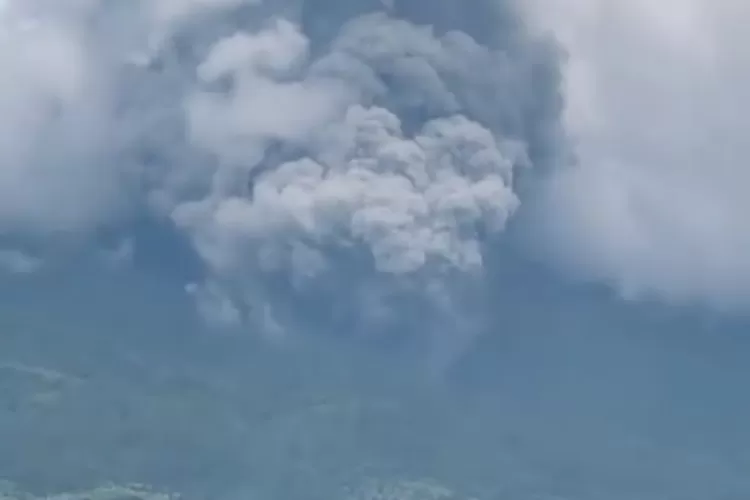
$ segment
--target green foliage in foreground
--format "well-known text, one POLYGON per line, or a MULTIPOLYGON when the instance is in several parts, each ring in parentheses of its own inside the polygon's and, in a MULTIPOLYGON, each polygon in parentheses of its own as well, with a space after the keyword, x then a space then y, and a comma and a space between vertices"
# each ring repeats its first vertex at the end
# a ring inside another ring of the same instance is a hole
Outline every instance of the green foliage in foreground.
MULTIPOLYGON (((40 496, 19 490, 12 482, 0 481, 0 500, 179 500, 180 494, 157 492, 151 488, 141 485, 111 485, 99 487, 90 490, 60 493, 40 496)), ((461 497, 449 489, 433 481, 399 481, 391 482, 370 480, 358 488, 343 492, 342 500, 475 500, 461 497)))
POLYGON ((91 490, 61 493, 52 495, 38 496, 27 492, 21 491, 10 482, 0 481, 0 500, 176 500, 180 496, 174 494, 170 494, 155 492, 148 488, 142 485, 132 485, 124 486, 112 485, 100 487, 91 490))

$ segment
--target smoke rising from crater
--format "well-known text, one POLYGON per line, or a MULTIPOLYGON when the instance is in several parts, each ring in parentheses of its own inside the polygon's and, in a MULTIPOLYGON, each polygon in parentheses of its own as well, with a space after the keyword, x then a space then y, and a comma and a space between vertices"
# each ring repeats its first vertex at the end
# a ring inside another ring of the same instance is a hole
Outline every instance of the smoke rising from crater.
POLYGON ((271 326, 275 332, 322 318, 329 328, 356 332, 416 328, 428 309, 447 330, 481 330, 481 312, 493 300, 484 267, 512 221, 540 256, 574 277, 609 283, 627 295, 649 295, 721 305, 744 305, 750 273, 744 256, 750 233, 743 221, 743 141, 747 54, 738 26, 748 11, 736 1, 716 7, 698 0, 655 7, 642 3, 583 1, 577 3, 443 0, 429 3, 419 0, 334 2, 322 0, 67 2, 7 0, 0 11, 0 109, 0 235, 9 255, 22 253, 25 238, 49 242, 114 230, 127 240, 130 220, 146 217, 181 230, 203 262, 204 277, 187 288, 220 309, 216 317, 271 326))

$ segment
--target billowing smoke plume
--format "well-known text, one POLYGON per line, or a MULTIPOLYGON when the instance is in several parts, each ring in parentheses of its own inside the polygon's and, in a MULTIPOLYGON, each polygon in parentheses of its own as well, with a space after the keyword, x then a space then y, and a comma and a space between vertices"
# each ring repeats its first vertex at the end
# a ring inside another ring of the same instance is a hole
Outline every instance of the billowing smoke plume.
POLYGON ((11 1, 3 10, 6 61, 2 126, 9 145, 1 151, 4 175, 0 230, 10 235, 30 228, 43 235, 95 231, 117 219, 146 213, 183 231, 206 266, 204 279, 187 287, 209 319, 223 323, 251 324, 273 334, 313 323, 349 333, 380 333, 401 328, 475 333, 482 287, 484 259, 521 204, 514 183, 521 170, 550 162, 558 135, 558 55, 553 43, 529 37, 510 5, 494 2, 357 1, 342 5, 321 1, 158 1, 115 4, 93 0, 63 3, 11 1))
POLYGON ((518 122, 511 121, 514 113, 523 115, 525 85, 518 77, 528 60, 514 61, 508 53, 483 46, 462 32, 443 33, 380 13, 360 15, 343 24, 338 35, 314 58, 305 34, 287 21, 274 21, 254 34, 233 34, 215 43, 197 69, 203 87, 188 99, 188 126, 191 142, 218 159, 210 190, 202 199, 178 203, 171 214, 178 226, 187 230, 210 269, 209 295, 222 312, 219 317, 236 321, 247 320, 278 332, 292 319, 358 334, 403 330, 440 332, 440 349, 450 353, 479 329, 463 322, 480 286, 484 255, 490 236, 502 231, 520 203, 513 189, 514 171, 528 161, 518 122), (470 109, 483 89, 502 104, 490 121, 470 109), (507 133, 498 125, 507 116, 507 133), (480 74, 481 66, 494 69, 480 74))
MULTIPOLYGON (((332 50, 315 61, 307 61, 308 40, 288 22, 280 21, 254 35, 235 35, 217 42, 197 71, 206 85, 228 77, 231 81, 230 92, 199 92, 189 100, 189 125, 192 140, 219 158, 211 189, 204 199, 178 205, 172 214, 179 225, 191 233, 199 251, 219 279, 232 282, 245 295, 265 276, 281 276, 298 290, 328 288, 329 298, 365 293, 366 301, 383 300, 396 291, 396 281, 427 290, 429 284, 447 289, 441 281, 454 273, 478 278, 482 265, 483 237, 502 230, 520 202, 512 190, 513 170, 524 160, 522 144, 500 136, 466 116, 447 76, 452 76, 458 88, 475 76, 451 65, 460 58, 492 61, 506 54, 493 54, 464 35, 449 34, 440 39, 429 29, 374 13, 353 20, 332 43, 332 50), (431 118, 404 123, 395 113, 400 105, 405 116, 414 116, 416 109, 431 118), (333 284, 341 271, 358 276, 344 281, 340 290, 333 284), (383 81, 386 76, 395 82, 388 88, 383 81), (396 101, 395 111, 384 107, 396 101)), ((362 315, 378 303, 350 304, 346 305, 362 315)), ((266 295, 266 290, 254 290, 252 303, 266 295)))
POLYGON ((181 231, 204 265, 203 276, 187 287, 213 319, 236 324, 252 323, 277 333, 304 325, 345 332, 372 333, 402 329, 476 331, 492 295, 485 292, 485 263, 511 221, 531 241, 533 251, 575 277, 609 283, 628 296, 648 295, 745 307, 750 286, 750 227, 745 221, 744 133, 750 60, 740 27, 750 14, 744 2, 672 2, 438 1, 221 0, 107 2, 98 0, 7 0, 0 11, 0 241, 7 256, 45 257, 25 243, 85 238, 105 229, 129 241, 129 220, 152 219, 181 231))

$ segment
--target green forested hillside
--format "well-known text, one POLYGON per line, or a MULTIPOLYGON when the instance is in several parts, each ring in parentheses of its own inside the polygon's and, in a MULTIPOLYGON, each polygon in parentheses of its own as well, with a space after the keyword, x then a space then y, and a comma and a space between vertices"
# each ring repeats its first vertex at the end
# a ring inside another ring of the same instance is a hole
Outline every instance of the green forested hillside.
POLYGON ((712 389, 722 385, 707 376, 731 376, 731 364, 716 365, 719 372, 664 349, 630 347, 611 338, 597 347, 593 339, 539 334, 543 327, 557 322, 595 331, 608 325, 593 314, 576 316, 568 304, 562 317, 530 315, 516 324, 528 330, 523 337, 507 333, 498 347, 486 342, 468 364, 483 384, 447 377, 444 381, 424 377, 405 358, 340 339, 294 339, 275 347, 253 340, 251 332, 205 332, 181 292, 135 277, 109 275, 89 279, 57 277, 41 287, 27 282, 0 290, 0 466, 2 500, 165 499, 175 495, 196 500, 643 500, 727 498, 750 489, 746 474, 747 454, 735 431, 745 425, 738 396, 727 399, 712 389), (713 405, 695 405, 691 398, 709 398, 713 405))

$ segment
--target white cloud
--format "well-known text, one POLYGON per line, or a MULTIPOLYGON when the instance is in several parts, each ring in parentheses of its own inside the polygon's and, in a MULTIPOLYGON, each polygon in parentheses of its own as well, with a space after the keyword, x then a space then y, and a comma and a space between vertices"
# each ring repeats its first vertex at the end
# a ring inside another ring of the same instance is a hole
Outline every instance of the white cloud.
POLYGON ((7 8, 0 13, 0 147, 0 229, 17 226, 48 230, 75 228, 85 220, 97 218, 98 202, 107 186, 91 163, 98 144, 104 140, 99 105, 96 98, 99 90, 92 80, 89 55, 74 23, 52 18, 34 18, 7 8))
POLYGON ((534 14, 539 26, 554 30, 568 50, 566 125, 575 145, 578 163, 574 168, 562 169, 548 182, 545 201, 538 214, 548 245, 554 242, 553 258, 564 268, 587 278, 609 282, 628 294, 655 294, 670 300, 698 301, 723 306, 750 307, 750 222, 746 215, 750 209, 746 192, 750 174, 745 137, 750 123, 750 40, 742 27, 750 20, 750 4, 739 1, 712 2, 707 0, 650 2, 583 0, 573 3, 540 1, 534 14))

